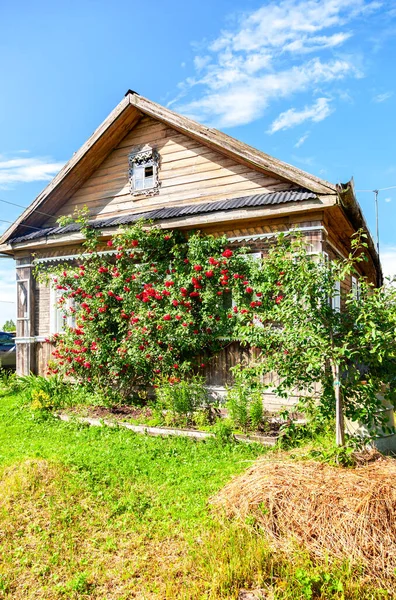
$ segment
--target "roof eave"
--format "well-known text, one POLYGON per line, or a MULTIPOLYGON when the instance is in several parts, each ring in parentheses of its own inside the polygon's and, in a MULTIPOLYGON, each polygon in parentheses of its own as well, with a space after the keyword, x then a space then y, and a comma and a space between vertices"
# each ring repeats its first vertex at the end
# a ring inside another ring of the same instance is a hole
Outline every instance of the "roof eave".
POLYGON ((367 241, 368 251, 377 271, 377 285, 380 286, 383 284, 383 276, 380 258, 361 208, 355 194, 353 178, 350 181, 344 184, 339 184, 337 187, 340 203, 353 227, 357 230, 363 229, 363 230, 367 236, 367 241))

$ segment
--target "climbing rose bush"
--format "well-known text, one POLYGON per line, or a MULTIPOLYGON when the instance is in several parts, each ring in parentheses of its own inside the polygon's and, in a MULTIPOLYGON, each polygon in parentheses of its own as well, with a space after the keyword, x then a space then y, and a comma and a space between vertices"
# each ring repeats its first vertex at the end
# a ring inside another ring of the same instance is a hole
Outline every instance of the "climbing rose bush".
POLYGON ((239 320, 253 320, 255 307, 261 303, 259 299, 254 300, 249 278, 251 263, 245 249, 231 249, 225 237, 217 238, 196 233, 186 238, 181 232, 173 231, 168 232, 139 223, 110 239, 104 251, 92 229, 86 228, 85 254, 75 262, 58 268, 52 279, 48 271, 42 271, 39 277, 50 282, 60 292, 59 305, 63 310, 65 320, 73 315, 75 326, 65 328, 65 332, 52 338, 55 345, 50 371, 72 377, 83 382, 90 382, 102 390, 114 390, 126 396, 135 388, 144 388, 162 378, 177 380, 183 374, 204 368, 207 360, 233 339, 239 320))

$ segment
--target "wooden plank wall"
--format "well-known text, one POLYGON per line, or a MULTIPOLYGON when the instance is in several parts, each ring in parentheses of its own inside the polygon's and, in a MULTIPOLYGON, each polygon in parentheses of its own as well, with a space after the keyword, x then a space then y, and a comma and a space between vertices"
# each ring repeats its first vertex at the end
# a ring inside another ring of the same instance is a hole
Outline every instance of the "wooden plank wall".
POLYGON ((93 216, 112 216, 122 212, 139 211, 148 207, 153 208, 168 204, 183 204, 218 199, 231 198, 269 191, 288 189, 296 186, 279 180, 271 175, 265 175, 247 166, 210 149, 196 141, 149 117, 145 117, 138 124, 122 141, 78 191, 67 201, 57 214, 64 215, 72 213, 74 209, 87 205, 93 216), (128 156, 133 149, 144 144, 149 144, 157 149, 160 155, 160 189, 158 195, 150 197, 142 195, 132 197, 129 192, 128 169, 128 156))

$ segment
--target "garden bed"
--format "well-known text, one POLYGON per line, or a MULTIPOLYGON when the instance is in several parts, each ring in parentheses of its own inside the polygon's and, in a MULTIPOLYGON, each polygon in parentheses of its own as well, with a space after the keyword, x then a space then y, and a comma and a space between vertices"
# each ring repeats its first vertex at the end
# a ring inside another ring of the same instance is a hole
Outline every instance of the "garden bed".
MULTIPOLYGON (((153 426, 145 423, 137 422, 146 419, 150 420, 152 416, 152 411, 148 407, 141 408, 124 405, 113 407, 96 406, 90 407, 85 406, 69 408, 67 412, 63 411, 56 413, 57 417, 64 421, 72 421, 72 420, 92 426, 107 426, 111 427, 118 426, 130 430, 134 432, 154 436, 179 436, 188 437, 201 440, 215 437, 215 432, 208 430, 200 430, 194 427, 186 428, 162 426, 153 426)), ((244 442, 254 442, 262 444, 266 446, 274 446, 279 436, 279 424, 273 422, 273 428, 267 433, 253 432, 247 433, 235 432, 233 435, 236 440, 244 442)))

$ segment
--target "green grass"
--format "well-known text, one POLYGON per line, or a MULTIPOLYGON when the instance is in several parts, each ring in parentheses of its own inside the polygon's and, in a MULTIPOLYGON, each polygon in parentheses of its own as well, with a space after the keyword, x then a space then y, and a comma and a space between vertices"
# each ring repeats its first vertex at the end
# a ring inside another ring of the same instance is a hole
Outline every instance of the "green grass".
POLYGON ((264 449, 255 445, 232 445, 221 447, 215 441, 199 442, 182 438, 152 438, 113 428, 91 428, 74 423, 65 423, 23 408, 19 396, 0 397, 0 598, 20 599, 31 598, 50 600, 54 598, 141 599, 230 599, 237 598, 240 589, 262 587, 273 600, 324 598, 372 599, 393 597, 364 585, 358 572, 350 572, 348 565, 316 565, 300 550, 287 557, 274 555, 264 539, 248 529, 221 520, 209 510, 208 500, 234 475, 247 468, 264 449))

